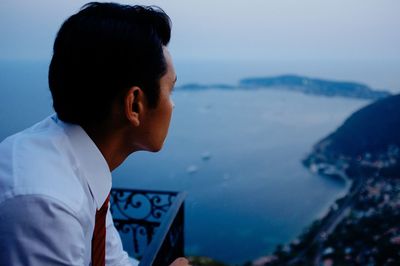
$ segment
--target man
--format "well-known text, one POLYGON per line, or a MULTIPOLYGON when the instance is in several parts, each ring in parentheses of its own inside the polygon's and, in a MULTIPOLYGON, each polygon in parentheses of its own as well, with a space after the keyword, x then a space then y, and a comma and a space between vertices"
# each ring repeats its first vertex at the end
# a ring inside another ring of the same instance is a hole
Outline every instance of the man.
MULTIPOLYGON (((90 3, 65 21, 57 35, 49 71, 49 84, 56 114, 23 131, 4 140, 0 145, 0 265, 130 265, 130 259, 122 249, 121 240, 113 224, 108 207, 108 197, 111 187, 111 172, 116 168, 133 152, 143 150, 156 152, 162 148, 169 127, 173 106, 170 95, 177 77, 167 47, 170 39, 170 19, 161 9, 139 6, 127 6, 109 3, 90 3)), ((188 265, 187 259, 179 258, 172 265, 188 265)))

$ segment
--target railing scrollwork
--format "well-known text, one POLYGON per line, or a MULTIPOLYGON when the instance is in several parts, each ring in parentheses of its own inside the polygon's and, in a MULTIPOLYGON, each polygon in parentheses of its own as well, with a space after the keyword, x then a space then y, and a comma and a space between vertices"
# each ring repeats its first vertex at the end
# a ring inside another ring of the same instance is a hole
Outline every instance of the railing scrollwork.
POLYGON ((115 226, 120 233, 125 249, 128 251, 129 255, 140 259, 140 266, 159 265, 168 265, 176 257, 183 256, 184 242, 184 201, 186 193, 121 189, 112 189, 111 194, 111 202, 110 209, 112 213, 115 226))

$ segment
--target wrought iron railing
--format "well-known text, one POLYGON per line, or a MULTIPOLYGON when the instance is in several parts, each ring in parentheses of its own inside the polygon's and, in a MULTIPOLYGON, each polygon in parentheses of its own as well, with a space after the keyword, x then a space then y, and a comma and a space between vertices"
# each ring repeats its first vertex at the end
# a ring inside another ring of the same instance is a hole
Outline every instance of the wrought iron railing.
POLYGON ((139 266, 146 266, 155 265, 159 266, 168 265, 176 258, 184 255, 184 200, 186 196, 186 192, 171 192, 122 189, 115 188, 111 190, 111 203, 110 208, 112 213, 115 226, 119 232, 125 249, 132 257, 138 258, 140 262, 139 266))

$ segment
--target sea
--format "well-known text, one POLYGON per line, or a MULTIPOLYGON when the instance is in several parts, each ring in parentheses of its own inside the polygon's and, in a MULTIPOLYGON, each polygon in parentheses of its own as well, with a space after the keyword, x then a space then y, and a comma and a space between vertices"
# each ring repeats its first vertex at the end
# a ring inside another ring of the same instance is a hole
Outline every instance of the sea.
MULTIPOLYGON (((346 193, 350 185, 339 180, 322 177, 311 173, 302 165, 301 160, 309 153, 316 142, 331 133, 354 112, 371 102, 366 100, 309 95, 281 90, 226 90, 214 89, 190 91, 177 88, 172 95, 175 107, 168 136, 163 149, 158 153, 138 152, 131 155, 113 174, 113 186, 127 188, 184 191, 188 193, 185 203, 185 254, 190 255, 207 256, 226 263, 239 264, 271 253, 278 244, 290 243, 314 220, 324 215, 335 200, 346 193)), ((352 69, 347 63, 289 62, 197 62, 184 61, 176 63, 178 86, 187 83, 216 84, 236 84, 240 78, 284 74, 296 74, 329 79, 358 81, 380 88, 390 88, 395 92, 400 76, 389 65, 384 72, 381 65, 353 65, 352 69)), ((48 61, 9 61, 0 63, 0 140, 39 121, 53 112, 47 82, 48 61)))

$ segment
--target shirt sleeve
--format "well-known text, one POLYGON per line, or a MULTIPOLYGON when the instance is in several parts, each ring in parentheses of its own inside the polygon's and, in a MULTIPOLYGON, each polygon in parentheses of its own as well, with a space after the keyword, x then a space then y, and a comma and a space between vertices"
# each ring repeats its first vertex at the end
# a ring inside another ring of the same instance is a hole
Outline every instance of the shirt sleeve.
POLYGON ((115 266, 136 266, 140 263, 136 259, 130 258, 127 253, 123 249, 122 243, 119 234, 114 225, 110 210, 108 210, 106 220, 107 224, 106 231, 106 265, 115 266))
POLYGON ((34 195, 25 195, 12 198, 0 203, 0 261, 2 265, 24 266, 35 265, 84 265, 84 252, 85 252, 83 228, 79 221, 72 211, 61 202, 50 197, 34 195))

